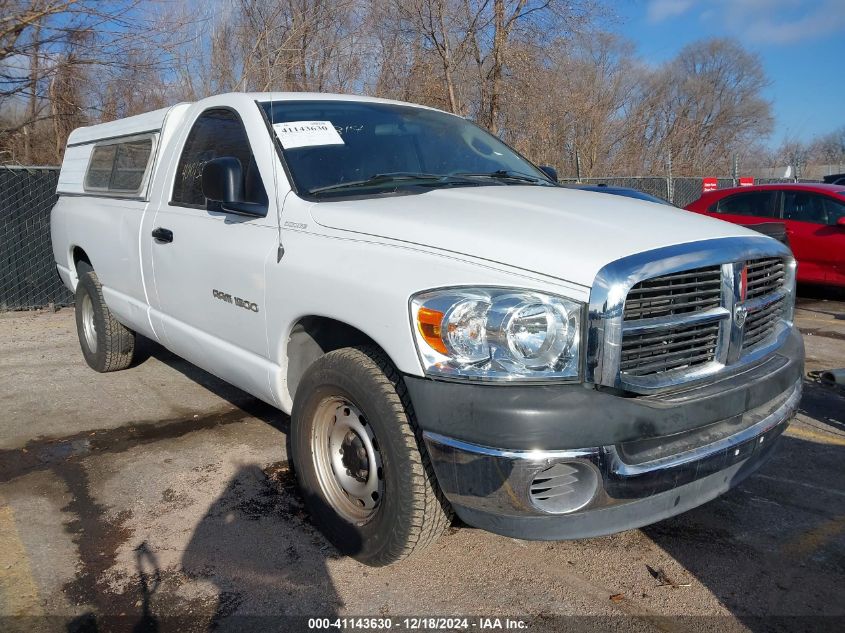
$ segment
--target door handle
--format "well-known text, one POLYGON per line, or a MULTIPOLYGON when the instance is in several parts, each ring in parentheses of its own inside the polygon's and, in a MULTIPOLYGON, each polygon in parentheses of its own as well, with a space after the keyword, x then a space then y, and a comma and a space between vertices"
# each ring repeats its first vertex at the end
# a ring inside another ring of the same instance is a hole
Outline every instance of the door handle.
POLYGON ((173 233, 171 230, 159 227, 152 231, 152 236, 157 242, 162 243, 171 243, 173 240, 173 233))

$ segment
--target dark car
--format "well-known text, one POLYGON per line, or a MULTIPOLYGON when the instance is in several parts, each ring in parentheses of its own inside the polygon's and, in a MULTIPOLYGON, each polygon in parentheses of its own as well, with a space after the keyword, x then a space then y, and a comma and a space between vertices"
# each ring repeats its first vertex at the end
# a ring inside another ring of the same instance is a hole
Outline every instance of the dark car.
POLYGON ((834 174, 828 175, 823 177, 823 182, 826 184, 841 185, 845 185, 845 173, 841 173, 839 174, 834 174))
MULTIPOLYGON (((596 185, 567 185, 568 187, 583 190, 628 197, 661 204, 673 206, 670 202, 658 197, 632 188, 611 186, 601 184, 596 185)), ((781 222, 768 222, 761 224, 742 224, 746 227, 766 235, 788 245, 788 241, 787 230, 785 224, 781 222)))
POLYGON ((687 206, 688 210, 742 225, 755 225, 773 222, 785 223, 790 245, 799 264, 797 275, 799 281, 845 287, 845 185, 797 183, 784 183, 723 189, 704 193, 699 199, 687 206))
POLYGON ((610 186, 604 184, 590 185, 574 184, 576 185, 565 185, 570 188, 627 197, 671 206, 671 203, 663 199, 641 191, 631 188, 624 187, 610 186))

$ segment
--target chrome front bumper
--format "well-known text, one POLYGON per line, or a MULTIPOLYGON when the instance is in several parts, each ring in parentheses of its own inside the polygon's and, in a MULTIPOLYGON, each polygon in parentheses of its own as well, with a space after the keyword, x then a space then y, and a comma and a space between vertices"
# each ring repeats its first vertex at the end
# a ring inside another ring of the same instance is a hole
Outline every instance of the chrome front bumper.
POLYGON ((596 536, 642 526, 688 510, 714 498, 734 486, 756 469, 770 453, 771 447, 793 417, 801 397, 802 383, 800 378, 785 393, 723 424, 718 432, 712 431, 715 440, 702 444, 710 431, 703 431, 696 437, 664 436, 629 451, 624 444, 555 451, 511 450, 481 446, 430 432, 423 434, 441 488, 459 516, 468 524, 510 536, 529 539, 560 539, 596 536), (596 474, 581 478, 594 488, 586 503, 571 512, 562 513, 544 511, 531 494, 531 485, 537 476, 556 464, 577 464, 579 473, 596 474), (691 447, 666 455, 667 447, 682 446, 687 442, 691 447), (741 429, 734 433, 725 433, 730 428, 741 429))

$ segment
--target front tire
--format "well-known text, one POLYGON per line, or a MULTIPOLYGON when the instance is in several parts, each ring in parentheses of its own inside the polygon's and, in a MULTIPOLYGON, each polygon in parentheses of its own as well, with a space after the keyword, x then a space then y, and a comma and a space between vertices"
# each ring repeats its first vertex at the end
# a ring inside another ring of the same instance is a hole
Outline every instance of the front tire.
POLYGON ((83 262, 78 271, 79 279, 76 290, 76 325, 81 348, 87 364, 96 371, 103 373, 125 369, 131 365, 135 347, 135 333, 118 322, 109 310, 104 301, 101 285, 95 271, 83 262))
POLYGON ((322 356, 307 370, 298 387, 293 409, 290 442, 295 470, 308 508, 315 523, 339 551, 369 565, 382 567, 429 547, 451 523, 451 510, 439 491, 430 462, 416 425, 409 397, 398 372, 383 352, 374 346, 339 349, 322 356))

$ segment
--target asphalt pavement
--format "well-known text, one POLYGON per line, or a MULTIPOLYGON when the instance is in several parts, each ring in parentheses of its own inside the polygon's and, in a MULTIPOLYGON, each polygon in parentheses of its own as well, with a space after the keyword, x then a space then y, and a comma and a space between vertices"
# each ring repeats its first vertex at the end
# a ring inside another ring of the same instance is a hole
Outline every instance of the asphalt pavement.
POLYGON ((844 629, 845 614, 845 392, 819 385, 813 371, 845 366, 845 302, 814 292, 800 299, 796 320, 805 336, 808 375, 800 413, 768 464, 733 491, 693 511, 648 527, 602 538, 554 543, 521 541, 489 534, 457 523, 425 554, 390 567, 373 569, 338 555, 311 525, 288 470, 285 445, 288 417, 147 341, 140 358, 129 370, 100 376, 87 368, 78 349, 73 311, 0 313, 0 630, 104 631, 308 629, 308 618, 393 617, 393 628, 413 628, 417 616, 468 617, 467 628, 495 628, 495 616, 531 631, 573 629, 636 631, 791 630, 844 629))

